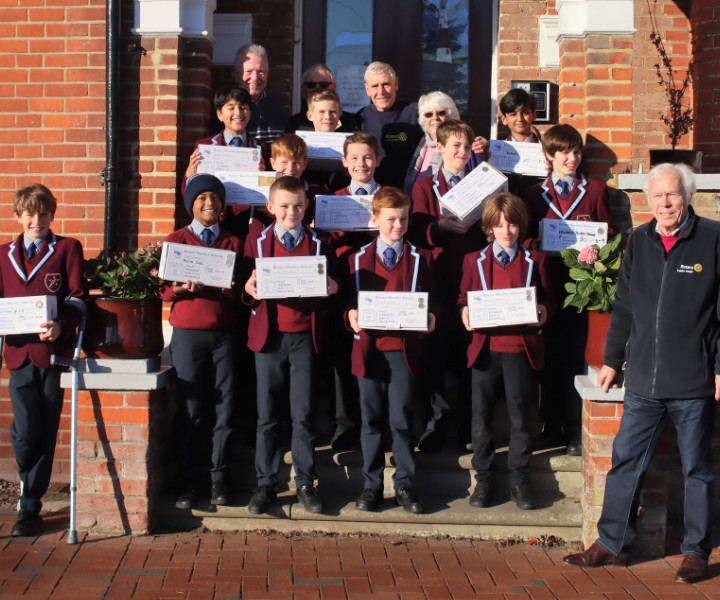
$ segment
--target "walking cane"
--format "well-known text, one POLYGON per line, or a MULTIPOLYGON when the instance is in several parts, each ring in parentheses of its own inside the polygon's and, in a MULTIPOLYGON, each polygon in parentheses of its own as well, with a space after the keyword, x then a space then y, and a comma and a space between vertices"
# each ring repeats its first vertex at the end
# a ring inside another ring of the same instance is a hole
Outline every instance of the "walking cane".
POLYGON ((71 462, 70 485, 70 525, 68 537, 68 544, 77 544, 76 516, 76 500, 77 484, 76 480, 77 450, 77 410, 78 376, 79 360, 81 348, 85 327, 85 318, 83 318, 79 328, 77 342, 72 359, 68 359, 64 357, 53 355, 52 360, 54 364, 65 366, 69 366, 71 370, 71 454, 70 458, 71 462))

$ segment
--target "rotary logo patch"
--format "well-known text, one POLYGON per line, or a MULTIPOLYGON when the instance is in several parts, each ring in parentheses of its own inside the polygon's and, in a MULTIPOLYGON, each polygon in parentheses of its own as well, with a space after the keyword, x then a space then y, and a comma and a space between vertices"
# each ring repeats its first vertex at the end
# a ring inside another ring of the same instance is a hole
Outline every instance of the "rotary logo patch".
POLYGON ((45 279, 44 281, 46 289, 53 294, 58 291, 62 283, 62 277, 60 273, 51 273, 45 275, 45 279))
POLYGON ((693 266, 695 272, 702 272, 703 268, 703 267, 701 264, 697 263, 693 266))

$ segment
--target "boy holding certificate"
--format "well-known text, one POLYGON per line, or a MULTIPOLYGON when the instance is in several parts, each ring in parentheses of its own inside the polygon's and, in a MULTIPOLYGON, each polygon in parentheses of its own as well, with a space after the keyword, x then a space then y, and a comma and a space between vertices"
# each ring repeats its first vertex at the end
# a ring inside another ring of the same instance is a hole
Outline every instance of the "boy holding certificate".
MULTIPOLYGON (((356 502, 358 510, 375 511, 383 500, 383 470, 385 461, 382 439, 385 404, 388 412, 396 470, 394 480, 396 502, 407 512, 420 513, 425 509, 414 485, 415 467, 413 453, 413 403, 424 361, 422 334, 398 331, 367 331, 360 328, 357 304, 357 291, 428 292, 430 282, 429 253, 419 250, 405 239, 408 226, 410 199, 397 188, 384 188, 374 196, 372 222, 380 229, 377 238, 350 258, 350 276, 348 285, 353 301, 345 316, 347 326, 355 332, 352 354, 352 374, 358 377, 362 421, 361 440, 363 459, 364 490, 356 502)), ((435 328, 435 315, 428 312, 428 333, 435 328)))
POLYGON ((73 355, 75 331, 87 313, 88 285, 83 273, 84 263, 82 246, 78 240, 54 234, 50 229, 57 207, 56 199, 47 187, 36 183, 23 187, 16 192, 13 203, 13 210, 23 231, 18 237, 0 247, 0 298, 30 296, 56 296, 58 316, 39 325, 46 330, 41 333, 6 335, 3 341, 6 366, 10 370, 9 391, 13 414, 10 436, 15 455, 21 487, 17 519, 10 532, 12 536, 35 536, 40 531, 42 499, 50 483, 56 442, 64 394, 59 382, 64 368, 52 365, 51 356, 56 354, 68 357, 73 355))
MULTIPOLYGON (((258 485, 251 498, 247 509, 254 514, 262 514, 276 497, 277 477, 281 460, 281 419, 284 408, 289 402, 292 425, 291 449, 298 499, 309 513, 323 512, 323 504, 314 483, 317 478, 314 461, 314 414, 317 356, 324 348, 328 335, 327 299, 314 297, 273 299, 261 299, 258 295, 255 259, 272 257, 327 256, 328 272, 332 274, 332 252, 327 241, 303 222, 307 202, 304 183, 294 177, 283 176, 271 185, 267 209, 276 219, 257 236, 249 235, 244 246, 249 275, 242 300, 252 308, 248 332, 248 346, 255 354, 258 414, 255 463, 258 485)), ((338 291, 337 283, 328 275, 327 292, 330 296, 338 291)))
MULTIPOLYGON (((577 172, 582 158, 583 140, 579 132, 568 123, 552 126, 543 136, 543 150, 552 168, 552 173, 542 182, 528 189, 523 196, 530 215, 528 236, 533 248, 541 248, 538 236, 540 221, 544 219, 599 222, 608 224, 608 236, 615 235, 608 204, 608 187, 603 181, 587 178, 577 172)), ((574 386, 574 377, 585 371, 584 354, 587 331, 587 312, 578 313, 572 306, 559 311, 545 330, 548 360, 543 377, 541 404, 541 413, 544 423, 543 433, 537 446, 548 447, 567 445, 567 454, 579 456, 582 450, 581 435, 582 402, 574 386)), ((560 256, 551 256, 549 262, 555 297, 559 299, 565 296, 564 284, 570 279, 560 256)))
POLYGON ((476 485, 469 502, 474 507, 487 507, 492 497, 491 469, 495 455, 492 432, 493 413, 499 390, 504 390, 510 421, 510 435, 508 455, 511 497, 522 510, 535 508, 530 492, 528 468, 531 452, 530 416, 537 405, 538 386, 535 372, 543 368, 544 347, 540 329, 555 305, 548 293, 550 289, 545 256, 539 252, 523 248, 519 243, 527 230, 528 216, 523 201, 514 195, 502 193, 487 200, 482 217, 482 225, 490 244, 481 250, 467 255, 463 261, 461 290, 458 301, 463 325, 473 334, 466 356, 472 379, 472 418, 473 468, 476 472, 476 485), (537 321, 526 325, 515 325, 476 329, 471 327, 468 294, 473 291, 531 287, 535 287, 537 303, 537 321))
POLYGON ((464 447, 469 438, 469 410, 466 369, 462 368, 464 358, 461 349, 467 347, 468 335, 456 317, 456 305, 460 282, 462 261, 465 255, 484 246, 484 235, 479 226, 460 223, 456 216, 442 209, 438 200, 465 177, 465 167, 471 156, 472 130, 466 123, 450 119, 437 127, 437 152, 443 156, 443 166, 431 176, 418 180, 413 187, 410 238, 420 246, 432 249, 442 309, 437 329, 430 344, 433 368, 428 374, 428 381, 430 412, 425 431, 418 442, 418 448, 422 451, 438 450, 444 439, 444 431, 450 407, 446 398, 445 382, 445 367, 454 372, 460 388, 456 396, 459 400, 455 416, 460 444, 464 447))
MULTIPOLYGON (((170 346, 171 359, 178 376, 176 391, 180 469, 180 477, 184 487, 176 502, 176 508, 189 509, 196 503, 201 487, 206 486, 207 468, 203 455, 206 409, 211 406, 215 417, 212 432, 211 464, 209 472, 211 483, 210 504, 224 505, 229 503, 228 482, 235 382, 234 353, 234 327, 236 323, 235 294, 233 290, 210 287, 191 281, 165 282, 160 288, 161 299, 172 303, 170 320, 173 330, 170 346)), ((184 194, 185 208, 193 218, 190 225, 170 234, 165 241, 189 245, 230 250, 242 257, 242 248, 240 239, 222 230, 218 223, 225 201, 225 189, 223 183, 213 175, 201 174, 189 180, 184 194)))

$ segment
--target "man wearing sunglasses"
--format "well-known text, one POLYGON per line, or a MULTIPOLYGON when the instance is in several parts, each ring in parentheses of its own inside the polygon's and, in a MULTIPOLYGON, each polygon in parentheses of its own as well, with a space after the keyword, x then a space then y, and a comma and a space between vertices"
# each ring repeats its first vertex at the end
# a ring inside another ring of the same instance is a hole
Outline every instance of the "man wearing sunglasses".
MULTIPOLYGON (((314 131, 314 126, 307 118, 307 100, 310 93, 317 89, 328 89, 335 90, 336 85, 334 76, 332 72, 326 65, 318 63, 313 65, 304 71, 302 78, 302 94, 303 98, 300 112, 293 115, 289 118, 286 127, 286 132, 294 132, 299 130, 314 131)), ((341 132, 352 132, 358 129, 357 115, 343 111, 336 131, 341 132)))

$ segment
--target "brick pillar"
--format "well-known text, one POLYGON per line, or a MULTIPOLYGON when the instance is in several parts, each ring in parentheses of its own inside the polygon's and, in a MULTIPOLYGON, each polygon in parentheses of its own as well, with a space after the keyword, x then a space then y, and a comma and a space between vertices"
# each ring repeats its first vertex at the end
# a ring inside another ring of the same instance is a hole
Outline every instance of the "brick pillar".
MULTIPOLYGON (((97 367, 81 367, 80 390, 78 394, 77 465, 77 530, 109 531, 139 534, 148 533, 155 524, 157 499, 162 488, 162 478, 169 424, 167 415, 165 386, 169 376, 168 366, 148 373, 126 371, 123 365, 140 364, 144 361, 105 360, 97 373, 92 371, 97 367), (87 388, 123 388, 132 385, 154 389, 127 390, 119 389, 82 389, 87 388)), ((63 387, 70 387, 70 374, 63 374, 63 387)))
MULTIPOLYGON (((605 492, 605 479, 611 465, 613 441, 619 429, 623 408, 624 389, 611 390, 606 394, 594 384, 595 374, 576 377, 576 388, 583 401, 583 491, 581 500, 583 512, 583 543, 587 547, 598 538, 597 525, 601 513, 605 492)), ((646 556, 664 556, 667 530, 667 512, 669 481, 667 465, 668 448, 667 441, 663 440, 644 480, 639 509, 638 536, 634 545, 634 552, 646 556)))

